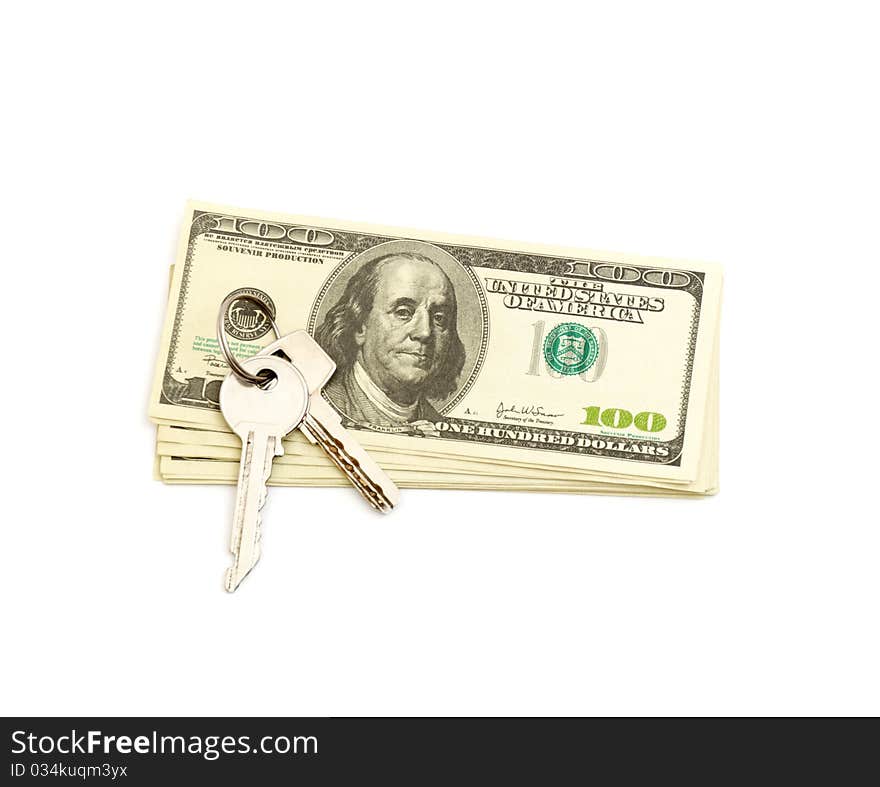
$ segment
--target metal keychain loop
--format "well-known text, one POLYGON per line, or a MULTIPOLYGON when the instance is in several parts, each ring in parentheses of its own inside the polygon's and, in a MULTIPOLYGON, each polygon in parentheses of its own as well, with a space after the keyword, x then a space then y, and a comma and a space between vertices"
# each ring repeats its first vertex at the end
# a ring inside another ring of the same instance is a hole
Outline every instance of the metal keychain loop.
POLYGON ((232 293, 224 299, 220 307, 217 322, 217 334, 220 347, 225 359, 231 370, 242 381, 262 387, 273 378, 267 375, 254 375, 247 371, 239 362, 232 353, 227 342, 225 327, 225 318, 230 305, 239 300, 246 300, 258 306, 267 316, 276 339, 280 339, 281 335, 276 324, 265 303, 252 295, 237 293, 232 293))

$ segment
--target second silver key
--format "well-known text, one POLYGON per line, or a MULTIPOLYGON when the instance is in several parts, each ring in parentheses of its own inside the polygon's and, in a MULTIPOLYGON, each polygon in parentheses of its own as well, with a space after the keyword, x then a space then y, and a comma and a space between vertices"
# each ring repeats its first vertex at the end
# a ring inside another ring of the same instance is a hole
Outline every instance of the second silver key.
POLYGON ((232 593, 260 558, 261 512, 267 493, 266 482, 270 474, 274 457, 283 455, 282 439, 300 424, 308 409, 309 393, 305 379, 295 366, 278 357, 254 357, 241 363, 250 374, 271 377, 265 388, 242 381, 231 372, 220 388, 220 408, 230 427, 242 439, 242 451, 230 549, 233 555, 233 563, 226 573, 226 590, 232 593))
POLYGON ((273 357, 280 353, 292 362, 302 374, 307 384, 310 396, 307 412, 299 427, 309 441, 320 446, 329 458, 346 476, 369 504, 380 512, 387 513, 396 506, 399 500, 399 490, 392 480, 343 426, 340 416, 322 397, 321 391, 336 369, 336 363, 304 329, 283 336, 263 349, 258 355, 273 357))

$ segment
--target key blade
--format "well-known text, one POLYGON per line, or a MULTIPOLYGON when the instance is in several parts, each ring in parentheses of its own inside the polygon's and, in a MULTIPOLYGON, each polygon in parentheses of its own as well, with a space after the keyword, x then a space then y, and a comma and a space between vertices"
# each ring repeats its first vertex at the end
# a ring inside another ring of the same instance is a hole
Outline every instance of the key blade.
POLYGON ((233 555, 233 565, 226 571, 225 586, 227 592, 234 592, 258 561, 261 554, 260 544, 262 517, 261 510, 266 500, 268 490, 266 483, 271 472, 272 463, 281 441, 264 430, 257 428, 250 431, 243 445, 230 549, 233 555))
POLYGON ((340 415, 317 393, 310 398, 308 412, 299 428, 320 445, 330 459, 348 478, 366 500, 377 510, 384 513, 390 512, 399 502, 399 489, 377 463, 342 425, 340 415))

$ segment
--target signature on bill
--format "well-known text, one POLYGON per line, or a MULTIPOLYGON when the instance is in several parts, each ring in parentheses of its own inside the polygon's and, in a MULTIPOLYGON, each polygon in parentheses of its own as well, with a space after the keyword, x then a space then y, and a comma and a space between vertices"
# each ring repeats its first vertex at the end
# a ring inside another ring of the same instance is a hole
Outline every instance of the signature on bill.
POLYGON ((499 402, 496 412, 496 418, 509 417, 514 415, 523 416, 528 416, 550 418, 561 417, 563 413, 546 412, 542 405, 513 405, 506 407, 503 402, 499 402))

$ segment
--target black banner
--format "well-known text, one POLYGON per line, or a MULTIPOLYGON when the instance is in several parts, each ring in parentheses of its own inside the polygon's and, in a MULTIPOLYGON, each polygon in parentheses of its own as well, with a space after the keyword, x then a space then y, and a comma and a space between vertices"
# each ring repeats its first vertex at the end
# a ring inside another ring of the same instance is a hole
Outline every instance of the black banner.
POLYGON ((864 730, 849 736, 842 752, 811 723, 809 734, 801 722, 798 738, 748 731, 745 726, 759 726, 769 733, 774 721, 701 721, 577 719, 219 718, 2 718, 5 761, 0 772, 0 784, 169 785, 240 779, 242 784, 333 784, 378 781, 382 784, 420 784, 427 781, 497 783, 502 778, 537 784, 594 782, 628 784, 646 777, 714 781, 720 774, 755 781, 789 779, 801 766, 808 766, 813 776, 846 781, 850 776, 857 781, 859 756, 871 750, 864 730), (721 735, 714 729, 716 723, 729 727, 721 735), (732 735, 734 723, 741 733, 732 735))

